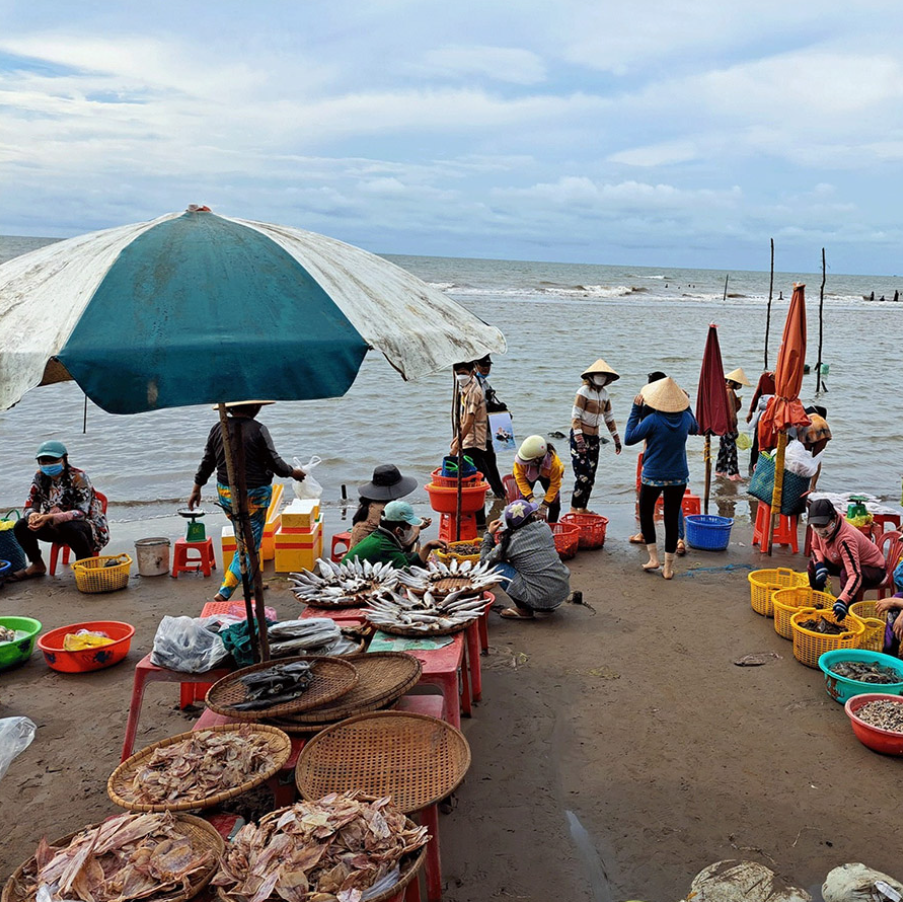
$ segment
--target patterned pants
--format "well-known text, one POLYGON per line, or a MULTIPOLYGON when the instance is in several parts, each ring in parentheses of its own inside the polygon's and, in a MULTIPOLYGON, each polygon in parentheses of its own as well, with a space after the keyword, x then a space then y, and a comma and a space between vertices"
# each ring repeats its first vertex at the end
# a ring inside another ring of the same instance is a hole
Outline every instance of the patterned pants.
POLYGON ((571 506, 576 509, 587 509, 594 484, 599 459, 600 441, 599 436, 583 435, 586 449, 584 454, 578 454, 573 429, 570 434, 570 447, 573 471, 575 476, 575 484, 572 496, 571 506))
MULTIPOLYGON (((258 554, 258 565, 260 564, 259 553, 266 522, 266 517, 272 496, 272 486, 262 486, 248 491, 248 505, 251 526, 255 549, 258 554)), ((237 586, 241 584, 241 572, 239 556, 237 552, 225 574, 219 593, 224 599, 229 599, 237 586)), ((221 505, 228 518, 232 521, 232 500, 229 486, 217 483, 217 489, 221 505)))
POLYGON ((731 432, 720 437, 719 450, 715 468, 716 474, 731 477, 739 474, 737 447, 736 441, 738 436, 738 432, 731 432))

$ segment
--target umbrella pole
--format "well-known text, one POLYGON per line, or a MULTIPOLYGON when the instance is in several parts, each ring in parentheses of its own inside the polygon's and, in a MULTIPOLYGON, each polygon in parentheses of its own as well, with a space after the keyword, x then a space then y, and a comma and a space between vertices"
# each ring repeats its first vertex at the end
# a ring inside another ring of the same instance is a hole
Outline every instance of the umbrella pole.
MULTIPOLYGON (((238 488, 236 482, 236 468, 231 440, 228 425, 228 420, 225 405, 220 402, 219 407, 220 421, 224 452, 232 502, 232 518, 236 549, 235 554, 239 555, 239 560, 242 579, 242 586, 246 609, 246 618, 250 630, 254 623, 254 613, 251 600, 251 596, 246 567, 245 542, 245 535, 237 515, 238 488)), ((257 643, 252 642, 252 651, 255 663, 259 660, 257 643)))
POLYGON ((457 480, 456 513, 455 540, 460 542, 461 536, 461 526, 462 506, 464 453, 463 448, 463 436, 461 428, 461 405, 460 390, 456 380, 454 391, 454 405, 455 413, 453 424, 458 446, 457 459, 457 480))
POLYGON ((774 241, 771 237, 770 242, 771 258, 769 292, 767 310, 764 357, 764 370, 768 372, 768 347, 770 328, 770 322, 773 293, 774 267, 774 241))
POLYGON ((786 432, 780 432, 778 438, 777 451, 775 461, 775 474, 770 516, 765 546, 763 549, 767 554, 772 555, 772 541, 774 532, 781 511, 784 475, 784 465, 787 440, 786 432))
POLYGON ((711 435, 706 432, 705 439, 704 453, 705 469, 704 502, 704 513, 708 516, 709 510, 710 489, 711 481, 711 435))

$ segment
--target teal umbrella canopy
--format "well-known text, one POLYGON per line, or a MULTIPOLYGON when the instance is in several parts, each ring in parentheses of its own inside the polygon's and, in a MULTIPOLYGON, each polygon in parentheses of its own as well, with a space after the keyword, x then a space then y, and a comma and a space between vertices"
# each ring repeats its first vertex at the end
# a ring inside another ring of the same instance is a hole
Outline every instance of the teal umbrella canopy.
POLYGON ((283 401, 341 396, 349 389, 369 348, 379 349, 405 379, 414 379, 464 360, 507 349, 502 334, 436 290, 380 257, 327 237, 285 227, 218 216, 201 208, 52 244, 0 266, 0 410, 14 405, 31 386, 73 378, 92 400, 110 413, 127 413, 259 397, 283 401))

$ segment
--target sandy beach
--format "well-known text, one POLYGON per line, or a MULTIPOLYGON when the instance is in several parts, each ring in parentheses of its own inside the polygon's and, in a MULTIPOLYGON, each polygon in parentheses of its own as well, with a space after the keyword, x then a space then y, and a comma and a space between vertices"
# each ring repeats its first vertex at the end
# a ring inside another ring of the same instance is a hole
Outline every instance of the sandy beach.
MULTIPOLYGON (((748 571, 764 565, 750 542, 749 524, 737 523, 727 553, 690 552, 672 583, 639 571, 643 552, 626 543, 632 512, 624 505, 613 511, 609 539, 602 551, 582 552, 570 563, 573 587, 583 590, 587 606, 568 605, 535 623, 510 623, 492 615, 489 656, 483 658, 483 701, 462 727, 473 749, 473 765, 441 827, 445 899, 455 902, 571 899, 673 901, 682 897, 695 873, 714 860, 736 857, 761 861, 804 887, 818 886, 830 867, 857 860, 894 874, 903 832, 896 818, 887 818, 898 801, 899 762, 871 753, 854 738, 842 708, 827 696, 821 674, 794 661, 792 646, 749 606, 748 571), (763 667, 736 667, 735 658, 764 650, 781 656, 763 667)), ((138 628, 129 658, 110 670, 72 677, 50 671, 37 651, 26 665, 0 678, 0 715, 29 715, 38 726, 36 738, 0 783, 0 809, 6 814, 0 875, 3 879, 32 852, 41 835, 59 836, 115 812, 104 787, 119 758, 135 663, 149 650, 162 614, 197 614, 216 586, 199 576, 131 580, 128 590, 104 596, 80 595, 68 570, 61 576, 3 588, 2 611, 39 616, 46 629, 93 616, 127 620, 138 628)), ((201 710, 179 711, 176 685, 155 683, 147 691, 138 737, 139 747, 190 728, 201 710)), ((269 573, 267 600, 285 618, 299 609, 285 582, 269 573)), ((803 559, 778 550, 773 565, 802 567, 803 559)), ((112 550, 128 550, 130 537, 120 529, 112 550)))

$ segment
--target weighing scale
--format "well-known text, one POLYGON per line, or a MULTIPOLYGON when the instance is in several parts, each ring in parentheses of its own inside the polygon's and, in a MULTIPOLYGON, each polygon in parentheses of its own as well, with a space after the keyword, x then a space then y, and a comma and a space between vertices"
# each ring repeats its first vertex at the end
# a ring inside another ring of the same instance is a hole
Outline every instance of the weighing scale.
POLYGON ((206 511, 199 509, 192 510, 187 508, 179 509, 177 513, 182 517, 189 520, 185 538, 187 542, 192 543, 204 542, 207 539, 205 525, 198 521, 206 515, 206 511))

